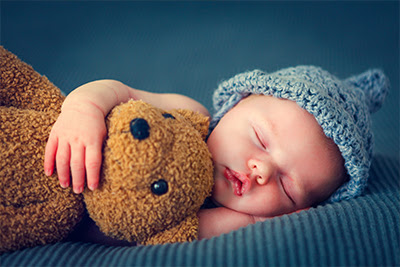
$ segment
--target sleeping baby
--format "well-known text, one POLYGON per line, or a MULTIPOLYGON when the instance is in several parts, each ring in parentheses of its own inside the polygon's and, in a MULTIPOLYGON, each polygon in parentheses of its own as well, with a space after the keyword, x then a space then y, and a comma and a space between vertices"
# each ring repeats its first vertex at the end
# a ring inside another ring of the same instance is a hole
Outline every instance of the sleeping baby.
MULTIPOLYGON (((373 141, 370 115, 381 107, 389 87, 388 80, 381 70, 371 70, 344 80, 340 80, 323 69, 313 66, 298 66, 271 73, 256 70, 239 74, 221 83, 214 93, 213 100, 216 111, 210 122, 210 133, 206 141, 214 163, 214 185, 211 198, 213 208, 199 210, 199 239, 219 235, 268 218, 301 210, 323 203, 353 198, 361 194, 366 186, 372 157, 373 141)), ((205 107, 196 101, 183 95, 153 93, 135 89, 115 80, 99 80, 82 85, 69 94, 63 104, 62 111, 53 127, 46 147, 44 168, 47 175, 51 175, 56 167, 61 187, 72 186, 75 193, 81 193, 86 185, 91 191, 98 187, 101 162, 102 144, 106 135, 105 117, 113 107, 130 99, 139 99, 166 110, 179 108, 188 109, 210 116, 205 107)))

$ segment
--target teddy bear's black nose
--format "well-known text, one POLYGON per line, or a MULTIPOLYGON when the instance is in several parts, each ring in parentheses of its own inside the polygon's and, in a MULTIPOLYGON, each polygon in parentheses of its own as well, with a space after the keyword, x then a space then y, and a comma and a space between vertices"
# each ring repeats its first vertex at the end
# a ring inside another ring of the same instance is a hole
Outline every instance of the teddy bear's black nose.
POLYGON ((141 118, 134 118, 130 123, 130 129, 131 133, 135 139, 140 140, 146 139, 150 134, 150 127, 146 120, 141 118))

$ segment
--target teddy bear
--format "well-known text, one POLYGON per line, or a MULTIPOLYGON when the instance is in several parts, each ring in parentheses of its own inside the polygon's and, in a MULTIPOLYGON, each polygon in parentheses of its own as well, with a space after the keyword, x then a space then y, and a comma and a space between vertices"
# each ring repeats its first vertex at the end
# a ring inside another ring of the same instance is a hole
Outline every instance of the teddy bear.
POLYGON ((197 212, 212 189, 213 181, 213 167, 210 153, 204 140, 208 132, 208 118, 200 114, 187 110, 171 110, 167 112, 144 102, 131 100, 115 107, 107 116, 106 123, 108 132, 103 147, 103 157, 99 187, 94 192, 87 189, 81 194, 74 194, 71 188, 64 189, 59 185, 56 173, 49 177, 44 174, 43 165, 45 145, 51 129, 59 114, 65 97, 58 88, 47 79, 6 49, 0 46, 0 211, 0 252, 10 251, 28 247, 61 241, 73 230, 87 212, 104 234, 117 239, 136 242, 144 245, 191 241, 197 238, 198 230, 198 221, 197 212))

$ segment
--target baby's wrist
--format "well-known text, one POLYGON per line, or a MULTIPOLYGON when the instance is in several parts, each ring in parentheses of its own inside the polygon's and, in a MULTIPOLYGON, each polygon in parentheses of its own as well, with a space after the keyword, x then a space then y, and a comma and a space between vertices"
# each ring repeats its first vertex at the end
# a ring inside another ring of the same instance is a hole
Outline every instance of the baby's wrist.
POLYGON ((92 101, 88 99, 71 96, 70 98, 67 97, 62 105, 61 110, 62 113, 66 113, 71 111, 89 115, 93 116, 94 115, 101 114, 104 118, 108 113, 105 109, 105 108, 92 101))

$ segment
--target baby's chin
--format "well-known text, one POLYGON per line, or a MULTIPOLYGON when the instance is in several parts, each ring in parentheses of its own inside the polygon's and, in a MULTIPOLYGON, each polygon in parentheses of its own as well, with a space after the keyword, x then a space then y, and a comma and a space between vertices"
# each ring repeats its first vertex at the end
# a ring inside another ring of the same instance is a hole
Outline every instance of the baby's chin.
POLYGON ((224 207, 224 205, 222 205, 218 200, 218 198, 213 192, 210 198, 210 199, 214 205, 216 205, 218 207, 224 207))

